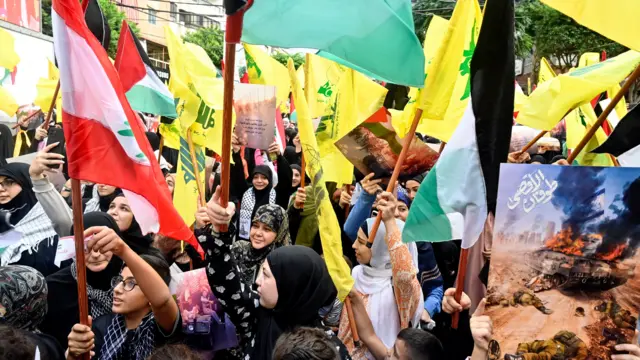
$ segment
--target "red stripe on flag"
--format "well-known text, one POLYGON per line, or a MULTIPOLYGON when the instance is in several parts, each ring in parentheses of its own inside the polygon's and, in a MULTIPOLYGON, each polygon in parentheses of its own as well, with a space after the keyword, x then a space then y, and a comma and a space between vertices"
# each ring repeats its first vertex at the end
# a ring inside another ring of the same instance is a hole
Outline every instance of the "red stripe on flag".
POLYGON ((129 26, 125 20, 123 19, 120 36, 118 42, 117 53, 115 58, 114 65, 119 75, 125 93, 131 89, 134 85, 143 79, 146 75, 146 68, 137 48, 129 26))
POLYGON ((379 110, 374 113, 364 122, 369 123, 383 123, 387 122, 387 114, 388 112, 386 108, 382 107, 379 110))

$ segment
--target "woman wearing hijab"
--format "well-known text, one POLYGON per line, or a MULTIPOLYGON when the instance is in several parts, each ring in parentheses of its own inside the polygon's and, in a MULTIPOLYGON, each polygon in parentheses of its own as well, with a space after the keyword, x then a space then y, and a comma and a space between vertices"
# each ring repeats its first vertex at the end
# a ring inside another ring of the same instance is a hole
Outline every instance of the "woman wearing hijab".
POLYGON ((58 360, 64 358, 63 350, 59 343, 53 337, 40 333, 38 327, 47 312, 47 295, 48 291, 47 284, 43 275, 35 269, 25 266, 12 265, 0 267, 0 324, 17 330, 33 344, 39 348, 41 354, 41 358, 58 360))
POLYGON ((10 128, 4 124, 0 124, 0 166, 3 166, 7 164, 6 159, 13 157, 12 151, 13 153, 14 144, 12 134, 10 128))
POLYGON ((291 193, 290 195, 294 194, 300 186, 301 182, 301 178, 302 170, 300 165, 296 164, 293 164, 289 167, 291 167, 292 173, 292 182, 291 193))
POLYGON ((148 234, 144 236, 139 224, 136 220, 129 204, 129 202, 122 192, 118 192, 109 207, 107 213, 113 217, 119 228, 122 235, 122 238, 128 246, 132 248, 136 253, 140 254, 147 253, 152 246, 153 240, 152 236, 148 234))
POLYGON ((45 276, 58 270, 54 263, 58 239, 52 223, 46 215, 44 210, 32 189, 32 185, 29 175, 29 165, 21 163, 11 163, 0 169, 0 209, 10 213, 9 222, 20 235, 20 240, 6 247, 0 258, 1 265, 16 264, 30 266, 41 272, 45 276))
MULTIPOLYGON (((231 249, 233 232, 219 232, 220 225, 228 225, 234 212, 234 207, 231 203, 225 210, 218 203, 219 187, 206 208, 212 224, 198 238, 207 254, 207 276, 213 292, 231 318, 237 329, 245 355, 245 360, 254 359, 271 359, 276 341, 282 333, 300 326, 323 327, 317 312, 320 308, 333 302, 337 293, 324 262, 319 255, 311 249, 301 246, 284 246, 270 252, 263 263, 256 282, 257 292, 244 284, 240 276, 236 263, 235 255, 231 249)), ((348 354, 334 335, 332 339, 341 350, 341 359, 349 359, 348 354)))
MULTIPOLYGON (((44 332, 53 336, 62 344, 66 345, 67 337, 73 325, 79 322, 79 318, 77 286, 77 269, 75 259, 72 265, 48 276, 46 280, 49 288, 49 310, 40 328, 44 332)), ((89 313, 94 319, 111 312, 112 300, 111 280, 118 275, 122 267, 122 261, 109 252, 103 254, 96 252, 85 252, 85 256, 89 313)), ((112 229, 116 235, 121 236, 116 223, 110 215, 101 212, 85 213, 83 219, 84 227, 88 228, 96 226, 102 226, 112 229)))
MULTIPOLYGON (((401 235, 404 223, 394 217, 396 204, 392 194, 384 192, 378 199, 378 206, 382 214, 383 221, 370 248, 367 244, 370 230, 376 220, 372 217, 363 224, 353 245, 359 265, 353 269, 352 274, 355 281, 354 287, 361 295, 367 305, 367 311, 377 335, 388 348, 392 348, 400 330, 410 327, 418 327, 423 310, 422 291, 416 275, 418 264, 416 244, 402 244, 401 235)), ((339 331, 339 337, 346 345, 354 359, 375 359, 365 347, 355 347, 346 311, 343 311, 339 331)))
MULTIPOLYGON (((241 147, 235 134, 232 141, 234 162, 231 169, 231 177, 230 194, 235 198, 240 200, 240 213, 238 219, 238 238, 245 240, 249 240, 249 233, 252 221, 258 208, 263 205, 268 204, 276 204, 284 208, 288 208, 291 187, 292 173, 290 166, 286 159, 280 154, 277 155, 277 180, 274 179, 274 171, 271 166, 265 165, 256 165, 253 169, 249 169, 251 174, 251 184, 245 180, 244 170, 239 152, 241 147)), ((270 148, 274 153, 280 151, 275 141, 270 148)))
POLYGON ((146 360, 155 349, 172 341, 179 330, 180 319, 178 306, 173 298, 167 285, 170 280, 169 265, 161 255, 144 254, 140 256, 128 246, 123 239, 119 237, 113 229, 105 227, 91 227, 84 232, 85 237, 92 236, 86 246, 93 252, 105 253, 111 252, 126 264, 119 276, 112 280, 113 296, 113 304, 110 313, 93 320, 91 327, 79 324, 74 325, 68 337, 68 350, 71 357, 89 352, 96 353, 92 358, 104 360, 146 360))
POLYGON ((284 246, 291 244, 287 214, 284 209, 278 205, 266 204, 258 208, 252 222, 249 237, 250 241, 238 240, 232 245, 232 251, 239 267, 242 279, 245 284, 252 285, 257 278, 259 269, 269 253, 278 248, 284 246))
POLYGON ((121 190, 116 187, 105 184, 95 184, 92 188, 92 195, 91 199, 87 202, 84 208, 84 213, 94 212, 96 211, 107 212, 109 208, 111 203, 115 198, 121 190))

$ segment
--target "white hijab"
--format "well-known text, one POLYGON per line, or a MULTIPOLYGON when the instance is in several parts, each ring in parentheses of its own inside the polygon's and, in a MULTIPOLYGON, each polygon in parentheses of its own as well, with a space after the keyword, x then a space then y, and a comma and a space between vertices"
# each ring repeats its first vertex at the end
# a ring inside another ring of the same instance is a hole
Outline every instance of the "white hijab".
MULTIPOLYGON (((352 271, 352 275, 355 280, 355 287, 359 292, 368 296, 367 311, 376 334, 388 348, 392 348, 400 330, 400 321, 392 283, 392 266, 390 256, 385 239, 386 234, 385 223, 381 223, 371 248, 372 254, 370 265, 358 265, 352 271)), ((414 266, 418 269, 418 255, 415 243, 407 244, 413 260, 414 266)), ((423 307, 419 306, 412 320, 412 325, 419 326, 419 320, 422 313, 423 307)), ((365 225, 367 229, 372 228, 375 218, 369 218, 365 225)), ((405 223, 396 219, 397 228, 402 232, 405 223)), ((367 356, 372 359, 371 353, 367 352, 367 356)))

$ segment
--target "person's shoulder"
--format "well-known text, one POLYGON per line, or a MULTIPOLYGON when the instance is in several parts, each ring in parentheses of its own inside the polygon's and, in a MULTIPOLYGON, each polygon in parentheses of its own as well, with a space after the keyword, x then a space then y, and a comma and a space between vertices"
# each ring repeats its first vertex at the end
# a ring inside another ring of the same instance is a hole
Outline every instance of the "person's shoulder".
POLYGON ((92 325, 92 329, 94 333, 98 332, 102 334, 106 334, 106 331, 108 327, 112 322, 116 315, 117 314, 110 313, 101 316, 93 320, 92 325))
POLYGON ((38 347, 42 359, 60 360, 64 360, 64 351, 60 343, 53 337, 49 335, 43 333, 39 333, 25 332, 26 336, 38 347))

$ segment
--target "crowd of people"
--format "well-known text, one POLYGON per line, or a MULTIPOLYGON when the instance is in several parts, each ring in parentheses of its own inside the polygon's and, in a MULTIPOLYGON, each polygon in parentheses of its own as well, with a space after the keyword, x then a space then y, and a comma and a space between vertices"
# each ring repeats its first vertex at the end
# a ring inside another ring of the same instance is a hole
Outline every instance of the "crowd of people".
MULTIPOLYGON (((32 132, 31 145, 0 154, 0 202, 1 240, 18 233, 13 242, 2 245, 0 273, 0 358, 5 359, 61 359, 75 359, 88 352, 93 359, 272 359, 276 360, 395 359, 431 360, 436 359, 496 359, 491 343, 493 322, 484 313, 484 297, 490 253, 492 217, 487 221, 485 231, 471 252, 463 296, 459 302, 454 297, 461 241, 402 243, 402 230, 408 213, 426 174, 403 180, 389 193, 384 179, 355 171, 353 183, 340 186, 328 182, 326 188, 341 229, 344 260, 351 266, 355 284, 348 297, 351 304, 351 315, 339 297, 324 260, 313 192, 301 166, 302 149, 295 125, 287 121, 285 151, 274 142, 267 150, 245 148, 233 136, 231 179, 220 179, 218 163, 210 157, 207 162, 206 203, 195 210, 194 233, 204 251, 203 259, 193 247, 158 234, 143 234, 123 191, 107 184, 82 183, 82 198, 85 247, 84 257, 89 315, 88 325, 81 324, 79 313, 77 262, 73 260, 55 261, 61 240, 73 234, 70 182, 54 185, 53 175, 66 175, 65 156, 51 151, 56 144, 39 144, 47 138, 40 127, 32 132), (198 313, 225 313, 235 327, 238 346, 214 351, 206 343, 190 341, 182 325, 196 321, 198 313), (175 300, 169 288, 177 274, 203 268, 210 285, 175 300), (220 182, 228 180, 231 200, 225 208, 220 203, 220 182), (14 162, 10 158, 39 149, 30 164, 14 162), (383 220, 371 243, 369 239, 378 213, 383 220), (450 327, 453 313, 461 314, 457 330, 450 327), (191 303, 191 308, 180 310, 179 301, 191 303), (359 335, 353 334, 352 320, 359 335)), ((161 154, 168 190, 173 193, 178 156, 176 150, 164 147, 161 154)), ((624 354, 611 356, 613 360, 640 359, 640 349, 636 342, 616 346, 624 354)), ((567 359, 543 350, 533 353, 510 355, 510 360, 567 359)), ((509 162, 541 162, 545 159, 510 155, 509 162)), ((150 144, 158 152, 158 134, 147 133, 150 144)), ((3 142, 7 129, 0 128, 3 142)), ((552 162, 562 164, 561 158, 553 158, 552 162)), ((588 359, 577 355, 570 358, 588 359)))

